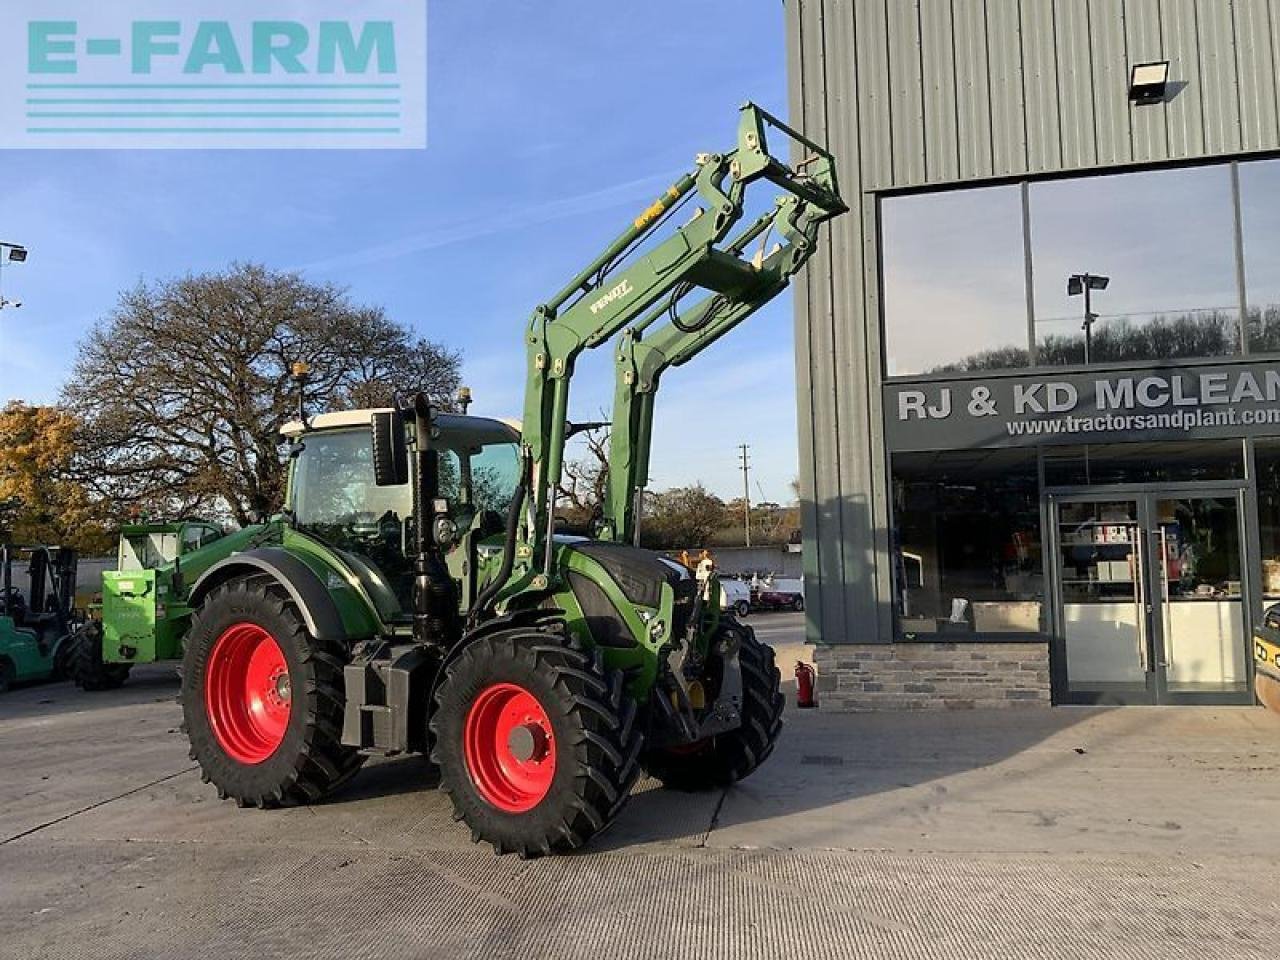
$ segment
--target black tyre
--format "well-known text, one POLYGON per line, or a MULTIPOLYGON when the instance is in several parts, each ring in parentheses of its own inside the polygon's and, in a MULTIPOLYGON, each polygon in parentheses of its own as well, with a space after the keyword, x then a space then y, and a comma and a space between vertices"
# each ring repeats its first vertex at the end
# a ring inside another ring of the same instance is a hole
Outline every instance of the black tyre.
POLYGON ((315 803, 349 780, 365 760, 357 751, 340 743, 344 702, 343 669, 350 657, 343 643, 314 639, 288 593, 270 576, 258 575, 232 581, 215 589, 195 613, 186 642, 181 697, 191 758, 199 763, 204 781, 214 784, 221 799, 235 799, 239 805, 263 808, 315 803))
POLYGON ((0 694, 7 693, 11 688, 15 680, 16 671, 13 664, 8 659, 0 658, 0 694))
POLYGON ((65 660, 65 668, 68 676, 77 686, 86 691, 97 692, 116 689, 123 685, 130 674, 131 664, 106 663, 103 659, 103 629, 100 621, 87 621, 76 626, 69 640, 65 660))
POLYGON ((475 638, 445 668, 430 721, 434 760, 440 769, 441 787, 453 801, 455 817, 471 827, 473 841, 488 841, 499 854, 514 852, 525 858, 572 850, 607 827, 621 810, 640 771, 639 756, 644 743, 635 703, 625 694, 623 673, 606 669, 599 650, 591 651, 566 635, 560 622, 544 626, 501 630, 475 638))
POLYGON ((805 608, 804 598, 800 596, 796 596, 792 602, 792 609, 797 612, 802 612, 805 608))
POLYGON ((772 648, 758 641, 750 627, 731 621, 722 621, 721 629, 738 632, 743 689, 742 725, 737 729, 682 748, 651 751, 644 756, 643 764, 648 773, 672 788, 693 791, 725 787, 750 775, 768 758, 775 746, 783 725, 782 716, 785 700, 780 688, 781 680, 772 648))
POLYGON ((735 614, 740 618, 744 618, 748 616, 750 612, 750 605, 748 601, 744 600, 738 600, 734 606, 735 614))
POLYGON ((70 679, 69 666, 69 661, 72 645, 72 635, 68 634, 60 643, 54 655, 52 667, 51 679, 55 681, 70 679))

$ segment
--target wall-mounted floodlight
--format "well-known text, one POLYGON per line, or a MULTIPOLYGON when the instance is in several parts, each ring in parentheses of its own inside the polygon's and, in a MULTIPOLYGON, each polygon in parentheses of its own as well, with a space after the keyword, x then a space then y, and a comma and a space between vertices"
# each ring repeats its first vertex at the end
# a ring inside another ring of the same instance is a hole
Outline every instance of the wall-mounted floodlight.
POLYGON ((1129 88, 1129 99, 1139 105, 1161 102, 1165 97, 1168 81, 1169 61, 1159 61, 1132 65, 1129 88))

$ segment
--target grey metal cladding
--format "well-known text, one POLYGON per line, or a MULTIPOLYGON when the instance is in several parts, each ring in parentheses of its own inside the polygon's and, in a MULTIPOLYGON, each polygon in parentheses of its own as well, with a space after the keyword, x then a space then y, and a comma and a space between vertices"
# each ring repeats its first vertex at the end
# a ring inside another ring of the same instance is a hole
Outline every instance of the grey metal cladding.
POLYGON ((959 175, 959 147, 956 110, 954 95, 955 57, 950 3, 929 3, 920 8, 923 117, 925 140, 926 180, 941 181, 956 179, 959 175))
MULTIPOLYGON (((965 180, 992 175, 992 118, 989 63, 987 53, 985 0, 952 0, 956 74, 953 88, 958 118, 960 174, 965 180)), ((901 54, 896 50, 890 55, 901 54)))
POLYGON ((1277 108, 1277 82, 1276 35, 1280 25, 1274 20, 1271 0, 1237 0, 1233 7, 1239 102, 1241 150, 1260 150, 1280 140, 1280 113, 1277 108))
POLYGON ((785 0, 792 117, 804 130, 829 143, 839 160, 843 189, 854 210, 833 225, 829 241, 796 288, 799 414, 810 640, 889 640, 891 633, 888 486, 884 459, 875 202, 878 191, 1185 160, 1280 149, 1280 111, 1277 107, 1280 58, 1280 0, 785 0), (1135 108, 1127 100, 1128 71, 1133 62, 1169 59, 1171 92, 1165 103, 1135 108))
MULTIPOLYGON (((1161 0, 1127 0, 1124 19, 1125 29, 1126 54, 1130 63, 1151 62, 1166 59, 1162 36, 1161 0)), ((1149 162, 1165 158, 1169 155, 1168 109, 1146 108, 1129 112, 1132 161, 1149 162)))

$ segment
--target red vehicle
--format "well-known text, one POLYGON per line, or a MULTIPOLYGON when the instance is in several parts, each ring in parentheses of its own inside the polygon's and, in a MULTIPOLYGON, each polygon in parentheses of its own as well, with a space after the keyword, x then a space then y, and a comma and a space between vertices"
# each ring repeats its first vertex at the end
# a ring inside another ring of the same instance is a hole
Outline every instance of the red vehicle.
POLYGON ((780 578, 764 583, 754 594, 753 605, 760 609, 769 610, 788 610, 801 611, 805 610, 803 580, 798 578, 780 578))

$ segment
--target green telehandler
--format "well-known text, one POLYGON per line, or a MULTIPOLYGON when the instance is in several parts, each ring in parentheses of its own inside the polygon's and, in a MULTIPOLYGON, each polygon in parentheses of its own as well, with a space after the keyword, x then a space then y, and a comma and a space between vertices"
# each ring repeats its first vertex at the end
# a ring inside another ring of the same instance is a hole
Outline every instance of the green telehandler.
POLYGON ((285 508, 272 519, 157 563, 107 577, 97 657, 104 666, 123 666, 183 651, 182 702, 192 756, 222 797, 260 808, 316 802, 348 781, 368 756, 429 752, 458 818, 498 852, 534 856, 577 848, 614 820, 642 769, 679 789, 725 786, 755 771, 775 747, 784 702, 772 651, 746 626, 721 612, 713 563, 690 569, 637 547, 656 387, 663 370, 686 362, 776 296, 814 252, 822 223, 844 212, 831 155, 752 103, 742 107, 736 149, 704 155, 594 260, 534 313, 526 329, 526 399, 521 423, 439 412, 421 395, 400 398, 393 408, 302 416, 285 430, 291 458, 285 508), (576 359, 620 335, 607 496, 592 538, 569 536, 559 526, 555 499, 573 426, 566 418, 576 359), (762 215, 744 225, 748 187, 768 183, 782 193, 762 215), (792 167, 769 154, 770 134, 798 143, 805 159, 792 167), (694 205, 685 223, 668 227, 686 202, 694 205))
POLYGON ((78 561, 76 551, 61 547, 0 545, 0 692, 6 692, 12 684, 60 678, 66 673, 75 618, 74 599, 78 561), (26 593, 13 582, 13 563, 24 559, 28 565, 29 585, 26 593))
POLYGON ((103 572, 101 613, 79 622, 75 627, 67 659, 66 675, 85 691, 111 690, 123 685, 133 664, 181 658, 184 638, 190 619, 186 582, 235 551, 250 548, 255 541, 257 527, 227 535, 214 523, 194 518, 174 523, 132 523, 121 527, 116 569, 103 572))

